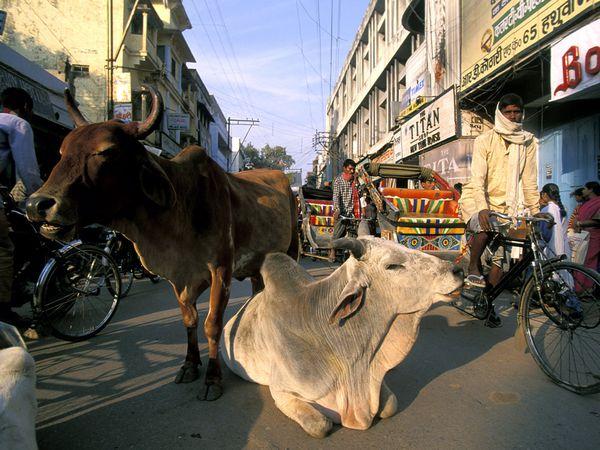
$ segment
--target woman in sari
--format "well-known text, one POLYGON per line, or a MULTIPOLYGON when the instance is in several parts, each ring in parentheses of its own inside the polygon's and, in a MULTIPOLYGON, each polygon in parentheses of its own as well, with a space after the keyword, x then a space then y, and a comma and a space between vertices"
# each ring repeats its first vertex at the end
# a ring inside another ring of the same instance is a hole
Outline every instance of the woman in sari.
MULTIPOLYGON (((589 247, 585 259, 584 265, 589 268, 598 271, 600 259, 600 183, 593 181, 585 184, 583 191, 583 195, 586 200, 581 206, 578 213, 578 217, 574 225, 575 230, 578 232, 584 230, 590 233, 589 247)), ((585 288, 591 287, 589 278, 585 278, 582 283, 585 288)))

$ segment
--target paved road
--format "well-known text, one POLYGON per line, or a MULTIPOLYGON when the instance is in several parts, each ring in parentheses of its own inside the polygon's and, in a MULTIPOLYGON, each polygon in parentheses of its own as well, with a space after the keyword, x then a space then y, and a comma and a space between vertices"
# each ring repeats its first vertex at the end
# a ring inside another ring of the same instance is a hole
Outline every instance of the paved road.
MULTIPOLYGON (((581 397, 563 390, 548 381, 527 353, 517 350, 514 337, 516 318, 506 299, 501 306, 504 328, 488 329, 445 304, 435 304, 423 320, 417 344, 407 359, 387 375, 386 381, 399 399, 399 413, 392 418, 376 422, 371 429, 362 432, 337 427, 324 441, 311 438, 276 409, 266 388, 243 381, 227 371, 225 375, 226 392, 218 402, 209 403, 196 400, 196 395, 202 388, 202 380, 186 385, 175 385, 172 381, 185 353, 185 334, 175 299, 166 281, 156 285, 141 280, 123 302, 112 323, 98 336, 89 341, 72 344, 50 339, 29 343, 37 363, 39 411, 38 422, 38 439, 41 449, 85 449, 258 448, 375 448, 546 448, 600 448, 600 396, 581 397)), ((238 309, 250 292, 250 282, 235 282, 227 317, 238 309)), ((309 261, 304 264, 317 275, 328 274, 327 264, 309 261)), ((206 292, 199 303, 201 319, 205 317, 207 306, 206 292)), ((200 351, 206 360, 207 349, 203 338, 200 351)))

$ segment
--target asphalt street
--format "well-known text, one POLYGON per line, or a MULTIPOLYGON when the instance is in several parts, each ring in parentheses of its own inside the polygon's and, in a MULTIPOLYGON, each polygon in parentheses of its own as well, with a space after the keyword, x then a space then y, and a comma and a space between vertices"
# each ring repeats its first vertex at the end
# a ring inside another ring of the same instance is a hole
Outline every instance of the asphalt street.
MULTIPOLYGON (((376 421, 368 431, 356 431, 336 426, 329 438, 314 440, 275 407, 267 388, 243 381, 225 368, 225 394, 215 402, 202 402, 195 398, 203 386, 202 378, 190 384, 175 385, 173 379, 185 355, 185 333, 174 296, 167 281, 155 285, 144 279, 136 283, 130 295, 123 300, 111 324, 99 335, 86 342, 70 343, 48 338, 28 342, 37 365, 39 406, 37 436, 41 449, 57 449, 286 448, 338 448, 343 449, 434 448, 559 448, 600 449, 600 395, 584 397, 567 392, 550 382, 515 339, 516 313, 506 295, 499 306, 504 326, 498 329, 489 329, 445 303, 436 303, 423 319, 417 343, 406 360, 387 374, 386 381, 399 400, 399 412, 390 419, 376 421)), ((227 319, 239 308, 250 294, 250 282, 234 282, 227 319)), ((316 276, 326 275, 331 270, 327 263, 304 260, 303 264, 316 276)), ((207 312, 207 291, 197 304, 202 322, 207 312)), ((206 362, 207 347, 203 335, 200 341, 201 354, 206 362)))

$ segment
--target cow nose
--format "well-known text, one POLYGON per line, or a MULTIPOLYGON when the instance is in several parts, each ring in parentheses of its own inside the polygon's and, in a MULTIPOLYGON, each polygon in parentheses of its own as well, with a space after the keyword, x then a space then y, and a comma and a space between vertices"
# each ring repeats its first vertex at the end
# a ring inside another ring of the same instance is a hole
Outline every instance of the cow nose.
POLYGON ((454 265, 452 268, 452 273, 457 277, 462 277, 464 276, 464 272, 462 268, 463 267, 457 266, 459 265, 454 265))
POLYGON ((53 207, 56 203, 55 199, 41 195, 36 195, 34 194, 27 200, 26 205, 26 209, 28 217, 32 220, 40 220, 45 218, 49 209, 53 207))

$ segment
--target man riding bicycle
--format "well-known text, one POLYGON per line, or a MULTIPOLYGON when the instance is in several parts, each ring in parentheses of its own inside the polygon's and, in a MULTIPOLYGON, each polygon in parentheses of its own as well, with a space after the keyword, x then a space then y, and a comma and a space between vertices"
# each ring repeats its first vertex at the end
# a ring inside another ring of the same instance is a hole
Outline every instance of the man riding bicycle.
MULTIPOLYGON (((517 94, 506 94, 500 100, 495 111, 495 124, 493 129, 480 135, 474 142, 473 156, 470 181, 464 185, 459 203, 463 220, 468 223, 468 229, 474 233, 467 276, 465 280, 466 285, 477 288, 484 288, 487 284, 482 271, 481 257, 492 236, 493 231, 490 214, 493 210, 513 217, 528 211, 531 215, 539 213, 539 197, 537 179, 537 160, 538 144, 533 134, 522 129, 523 111, 523 100, 517 94)), ((502 276, 503 248, 498 248, 492 259, 492 266, 487 280, 492 286, 496 285, 502 276)))
MULTIPOLYGON (((0 94, 0 100, 2 107, 0 114, 0 183, 10 189, 14 199, 19 202, 23 201, 42 185, 34 147, 33 132, 31 127, 27 120, 31 114, 33 107, 33 100, 26 91, 18 88, 7 88, 0 94)), ((26 327, 28 323, 10 308, 13 274, 13 245, 9 235, 9 224, 0 202, 0 320, 21 327, 26 327)))
MULTIPOLYGON (((343 237, 347 232, 347 224, 339 217, 353 217, 359 219, 361 218, 361 211, 360 198, 357 186, 357 182, 355 174, 356 164, 352 159, 346 159, 343 164, 343 172, 334 180, 333 187, 334 228, 332 239, 337 239, 343 237)), ((335 249, 331 248, 329 255, 329 261, 335 261, 335 249)))

